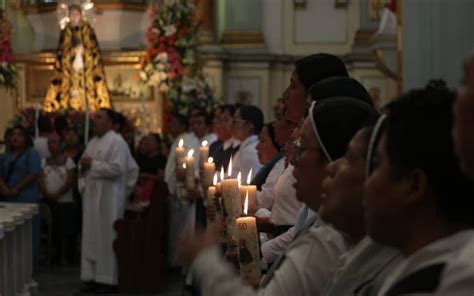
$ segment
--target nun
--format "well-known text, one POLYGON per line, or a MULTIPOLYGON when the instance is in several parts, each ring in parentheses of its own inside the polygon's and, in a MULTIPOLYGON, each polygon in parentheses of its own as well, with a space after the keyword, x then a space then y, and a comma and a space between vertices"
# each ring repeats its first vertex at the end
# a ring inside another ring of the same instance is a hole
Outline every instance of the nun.
MULTIPOLYGON (((186 247, 182 259, 187 263, 198 281, 204 295, 320 295, 332 278, 336 269, 340 267, 342 263, 341 256, 349 249, 349 243, 341 233, 315 216, 303 229, 287 249, 274 263, 261 283, 258 290, 242 283, 239 277, 235 275, 233 268, 221 256, 212 231, 208 231, 202 236, 195 234, 184 234, 182 244, 186 247)), ((309 116, 304 121, 301 131, 301 140, 295 147, 293 164, 295 165, 294 175, 298 183, 294 185, 298 199, 311 207, 314 211, 318 211, 321 204, 321 182, 327 176, 326 165, 331 161, 341 157, 344 153, 349 142, 356 132, 368 123, 373 123, 378 115, 375 109, 368 105, 352 98, 334 98, 318 103, 313 103, 309 116)))

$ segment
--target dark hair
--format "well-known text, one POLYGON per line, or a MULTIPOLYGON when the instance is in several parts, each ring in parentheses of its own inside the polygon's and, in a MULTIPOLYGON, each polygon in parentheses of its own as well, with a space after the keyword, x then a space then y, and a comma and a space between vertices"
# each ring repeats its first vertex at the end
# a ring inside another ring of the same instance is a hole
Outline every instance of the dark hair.
POLYGON ((49 133, 53 131, 53 126, 50 119, 47 117, 43 115, 40 115, 37 120, 38 128, 39 132, 45 132, 49 133))
POLYGON ((7 136, 10 136, 12 132, 16 129, 20 130, 20 131, 23 136, 25 140, 25 144, 26 148, 32 147, 33 145, 33 141, 31 136, 26 128, 20 125, 16 125, 11 128, 11 131, 9 135, 7 136))
POLYGON ((67 116, 62 115, 58 115, 54 120, 54 125, 56 132, 61 134, 68 126, 68 121, 66 117, 67 116))
POLYGON ((111 120, 114 125, 116 122, 116 112, 109 108, 100 108, 100 111, 104 111, 109 119, 110 120, 111 120))
POLYGON ((199 109, 198 112, 197 110, 193 116, 194 117, 203 117, 205 122, 206 126, 210 126, 212 124, 212 120, 209 114, 203 109, 199 109))
POLYGON ((159 146, 162 142, 162 139, 160 135, 157 133, 149 133, 149 135, 147 136, 149 136, 155 139, 155 140, 158 144, 159 146))
POLYGON ((352 78, 348 77, 332 77, 322 80, 315 84, 311 86, 309 91, 312 98, 314 100, 320 101, 332 97, 341 96, 350 97, 364 102, 372 106, 374 106, 370 95, 367 91, 363 85, 356 80, 352 78))
POLYGON ((127 120, 125 116, 122 113, 115 111, 113 123, 115 124, 113 125, 119 125, 119 132, 121 133, 123 130, 127 120))
POLYGON ((236 106, 232 104, 223 104, 225 105, 221 105, 222 113, 227 112, 231 115, 229 116, 233 116, 236 110, 236 106))
POLYGON ((269 122, 271 123, 268 123, 264 126, 267 128, 269 136, 271 140, 272 144, 275 148, 277 151, 281 151, 282 147, 278 144, 276 140, 274 126, 275 122, 269 122))
POLYGON ((259 107, 252 105, 244 105, 239 108, 241 118, 246 121, 250 123, 254 126, 254 129, 253 133, 258 135, 261 131, 263 127, 264 121, 264 117, 263 113, 259 107))
POLYGON ((474 216, 472 212, 474 207, 474 186, 463 174, 454 150, 452 135, 453 119, 453 107, 456 97, 456 93, 447 87, 443 80, 431 80, 424 89, 416 89, 408 92, 389 105, 384 134, 386 138, 387 153, 391 167, 392 174, 396 179, 411 169, 420 169, 425 173, 439 209, 450 221, 474 226, 474 216))
POLYGON ((186 130, 188 130, 189 126, 188 118, 185 116, 178 113, 176 113, 172 116, 178 121, 178 123, 185 127, 186 130))
POLYGON ((347 77, 348 73, 344 63, 341 59, 333 55, 325 53, 317 53, 300 59, 295 62, 295 70, 298 75, 299 80, 301 81, 306 90, 307 90, 314 84, 326 78, 336 76, 343 76, 347 77))

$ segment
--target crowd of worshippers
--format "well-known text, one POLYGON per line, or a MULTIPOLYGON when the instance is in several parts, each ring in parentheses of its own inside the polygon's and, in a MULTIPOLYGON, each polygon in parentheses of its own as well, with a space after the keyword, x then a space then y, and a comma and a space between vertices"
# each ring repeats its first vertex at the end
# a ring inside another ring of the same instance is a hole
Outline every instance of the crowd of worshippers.
MULTIPOLYGON (((85 146, 78 130, 39 118, 39 136, 33 140, 28 132, 19 125, 9 129, 5 135, 6 150, 0 161, 0 187, 2 200, 17 202, 43 202, 51 208, 55 223, 55 261, 73 260, 80 253, 82 292, 113 292, 117 283, 117 267, 112 245, 115 235, 112 223, 123 217, 126 207, 149 205, 154 185, 165 181, 169 195, 167 201, 167 262, 170 267, 183 267, 187 272, 186 284, 189 292, 196 295, 470 295, 474 292, 474 230, 474 135, 474 55, 466 63, 464 84, 458 93, 441 80, 429 80, 425 87, 408 91, 377 111, 370 95, 358 81, 350 77, 344 63, 336 56, 320 53, 297 60, 288 85, 273 107, 273 121, 265 121, 261 108, 251 105, 222 104, 214 107, 212 112, 193 107, 188 114, 172 114, 166 135, 150 134, 133 143, 134 136, 126 132, 124 115, 103 108, 93 116, 94 138, 85 146), (194 149, 197 164, 201 145, 206 141, 217 172, 222 170, 236 176, 238 172, 257 188, 255 214, 259 236, 262 276, 258 281, 242 281, 233 264, 236 254, 228 251, 212 227, 207 227, 206 222, 215 218, 217 204, 203 202, 207 197, 197 177, 194 188, 187 188, 186 203, 179 195, 179 184, 186 178, 184 170, 177 167, 176 152, 181 143, 187 150, 194 149), (81 249, 73 248, 81 236, 81 249)), ((39 240, 39 220, 35 218, 35 245, 39 240)))
MULTIPOLYGON (((239 147, 231 152, 239 171, 246 172, 252 167, 255 171, 254 182, 258 185, 256 218, 258 232, 265 232, 266 236, 260 235, 260 253, 263 276, 256 281, 238 274, 233 263, 233 252, 223 251, 214 228, 209 226, 204 232, 185 227, 176 245, 181 264, 187 268, 190 290, 197 295, 461 295, 471 295, 474 291, 474 230, 474 135, 474 54, 466 63, 464 84, 458 93, 441 80, 429 80, 423 88, 410 90, 377 111, 371 97, 360 83, 349 77, 343 62, 330 54, 315 54, 296 61, 290 82, 276 108, 275 122, 264 126, 257 108, 245 105, 234 112, 233 135, 227 139, 219 137, 218 148, 239 147), (258 147, 266 144, 274 150, 265 157, 258 147), (244 126, 248 127, 244 136, 236 131, 244 126)), ((206 209, 208 215, 215 215, 216 207, 211 202, 206 209)))

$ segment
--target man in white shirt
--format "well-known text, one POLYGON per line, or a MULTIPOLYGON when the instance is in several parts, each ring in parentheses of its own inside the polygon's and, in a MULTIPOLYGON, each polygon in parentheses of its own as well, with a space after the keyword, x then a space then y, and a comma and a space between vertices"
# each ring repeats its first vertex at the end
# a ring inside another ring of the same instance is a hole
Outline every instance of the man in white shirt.
POLYGON ((112 130, 114 113, 111 109, 102 109, 94 115, 94 131, 96 135, 88 144, 81 161, 81 166, 85 174, 85 188, 83 196, 83 226, 81 256, 81 280, 86 283, 82 290, 86 292, 113 292, 117 283, 117 264, 114 251, 112 247, 116 234, 113 227, 114 222, 123 216, 125 208, 127 185, 128 178, 127 174, 129 149, 124 140, 112 130))
POLYGON ((258 135, 263 127, 264 118, 262 112, 257 106, 247 105, 239 108, 234 114, 233 137, 241 142, 239 150, 235 154, 232 161, 233 168, 232 175, 235 178, 240 171, 242 176, 247 176, 252 168, 252 179, 262 166, 259 161, 256 146, 258 143, 258 135))

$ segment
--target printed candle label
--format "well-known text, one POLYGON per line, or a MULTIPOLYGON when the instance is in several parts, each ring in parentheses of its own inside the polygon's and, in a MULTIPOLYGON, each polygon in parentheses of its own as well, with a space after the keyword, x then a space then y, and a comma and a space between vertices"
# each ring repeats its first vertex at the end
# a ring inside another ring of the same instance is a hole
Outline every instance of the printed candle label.
POLYGON ((238 255, 240 268, 240 272, 243 279, 259 279, 261 275, 260 263, 259 256, 259 250, 258 237, 256 223, 256 219, 253 217, 241 217, 236 220, 238 235, 238 255))
POLYGON ((227 226, 227 234, 228 244, 231 246, 237 246, 237 231, 235 221, 236 218, 240 216, 241 212, 240 192, 238 186, 238 181, 235 179, 229 179, 221 182, 222 190, 222 196, 226 212, 227 212, 226 222, 227 226))

